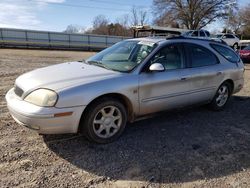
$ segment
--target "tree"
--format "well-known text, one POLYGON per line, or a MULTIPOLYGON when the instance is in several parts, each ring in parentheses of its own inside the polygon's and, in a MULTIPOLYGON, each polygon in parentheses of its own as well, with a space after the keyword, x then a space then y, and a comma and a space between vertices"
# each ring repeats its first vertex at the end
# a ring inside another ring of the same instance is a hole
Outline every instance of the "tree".
POLYGON ((154 0, 153 3, 154 9, 154 13, 156 16, 155 23, 159 22, 164 23, 164 22, 168 24, 173 23, 177 24, 182 27, 184 26, 188 29, 199 29, 214 21, 218 18, 220 18, 226 15, 225 9, 230 0, 154 0))
POLYGON ((139 8, 140 7, 137 7, 133 6, 131 10, 131 25, 144 25, 148 22, 147 11, 139 8))
POLYGON ((226 22, 226 28, 224 28, 222 32, 230 32, 235 33, 241 36, 243 35, 245 37, 250 38, 250 4, 244 8, 239 9, 236 11, 231 11, 229 15, 229 18, 226 22))
POLYGON ((95 17, 93 21, 93 28, 92 32, 93 34, 97 34, 108 35, 108 29, 107 27, 109 23, 109 20, 103 15, 99 15, 95 17))
POLYGON ((98 15, 100 16, 95 17, 93 21, 93 27, 84 33, 91 34, 107 35, 124 36, 132 36, 132 32, 130 28, 128 27, 127 22, 128 22, 127 15, 125 15, 118 21, 114 23, 110 23, 108 19, 104 16, 102 15, 98 15))
POLYGON ((75 25, 71 24, 67 26, 66 30, 65 30, 62 32, 69 33, 83 33, 85 29, 83 29, 85 28, 78 25, 75 25))
POLYGON ((250 4, 247 5, 249 6, 247 6, 240 11, 240 19, 242 20, 242 24, 241 31, 242 29, 242 34, 248 38, 249 40, 250 38, 250 4))

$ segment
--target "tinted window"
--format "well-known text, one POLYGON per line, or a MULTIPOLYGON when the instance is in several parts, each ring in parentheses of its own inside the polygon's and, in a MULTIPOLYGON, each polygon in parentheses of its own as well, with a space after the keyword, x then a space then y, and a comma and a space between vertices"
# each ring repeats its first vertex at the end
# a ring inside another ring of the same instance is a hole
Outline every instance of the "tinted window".
POLYGON ((205 48, 201 46, 190 44, 187 45, 187 46, 189 53, 191 61, 191 65, 190 63, 189 67, 199 67, 204 66, 213 65, 218 63, 218 61, 215 55, 211 52, 205 48))
POLYGON ((158 63, 162 64, 165 68, 166 70, 177 69, 183 68, 183 56, 181 50, 182 48, 178 45, 170 45, 165 47, 164 47, 157 52, 153 57, 151 60, 150 64, 157 63, 158 63))
POLYGON ((239 56, 231 49, 220 45, 212 44, 210 45, 219 53, 228 60, 232 62, 236 62, 235 63, 239 61, 239 56))
POLYGON ((200 31, 200 35, 201 37, 205 37, 205 33, 202 31, 200 31))
POLYGON ((198 31, 194 31, 191 36, 193 36, 198 37, 198 31))
POLYGON ((215 36, 218 38, 222 38, 224 36, 221 34, 215 36))
POLYGON ((234 36, 229 34, 227 34, 223 36, 225 36, 225 38, 234 38, 234 36))

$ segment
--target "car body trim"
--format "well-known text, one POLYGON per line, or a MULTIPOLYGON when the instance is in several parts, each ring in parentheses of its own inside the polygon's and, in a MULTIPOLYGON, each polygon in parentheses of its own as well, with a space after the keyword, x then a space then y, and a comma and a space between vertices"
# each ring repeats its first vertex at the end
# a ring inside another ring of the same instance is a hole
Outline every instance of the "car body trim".
POLYGON ((150 98, 142 99, 142 102, 150 102, 155 100, 159 100, 169 98, 180 96, 185 95, 196 93, 207 91, 212 90, 218 89, 215 87, 210 87, 208 88, 204 88, 197 90, 190 91, 181 93, 177 93, 166 95, 154 97, 150 98))

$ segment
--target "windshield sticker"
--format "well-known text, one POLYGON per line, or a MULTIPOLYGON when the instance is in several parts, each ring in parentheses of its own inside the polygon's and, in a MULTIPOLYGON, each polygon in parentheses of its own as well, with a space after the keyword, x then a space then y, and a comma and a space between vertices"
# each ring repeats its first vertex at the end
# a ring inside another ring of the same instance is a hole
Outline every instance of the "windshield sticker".
POLYGON ((153 47, 155 43, 154 42, 146 41, 141 41, 137 44, 145 45, 148 46, 153 47))

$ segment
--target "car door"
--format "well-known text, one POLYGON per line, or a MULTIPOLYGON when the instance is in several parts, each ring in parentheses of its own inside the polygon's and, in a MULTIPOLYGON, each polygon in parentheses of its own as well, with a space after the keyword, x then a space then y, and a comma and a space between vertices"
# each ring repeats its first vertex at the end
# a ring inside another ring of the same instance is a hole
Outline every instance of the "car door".
POLYGON ((185 57, 183 52, 183 48, 181 44, 169 44, 158 51, 149 61, 142 71, 139 76, 139 89, 140 111, 140 115, 151 113, 168 109, 179 107, 186 103, 189 100, 185 93, 188 89, 186 87, 186 83, 181 80, 181 72, 183 71, 185 64, 185 57), (148 71, 150 66, 155 63, 159 63, 163 65, 166 71, 158 72, 152 72, 148 71))
POLYGON ((223 75, 224 73, 222 69, 218 59, 213 53, 213 52, 204 47, 200 45, 196 44, 184 43, 184 47, 187 53, 188 63, 187 68, 181 72, 181 78, 185 83, 185 87, 189 88, 189 103, 188 105, 210 101, 214 96, 219 86, 223 79, 223 75))

